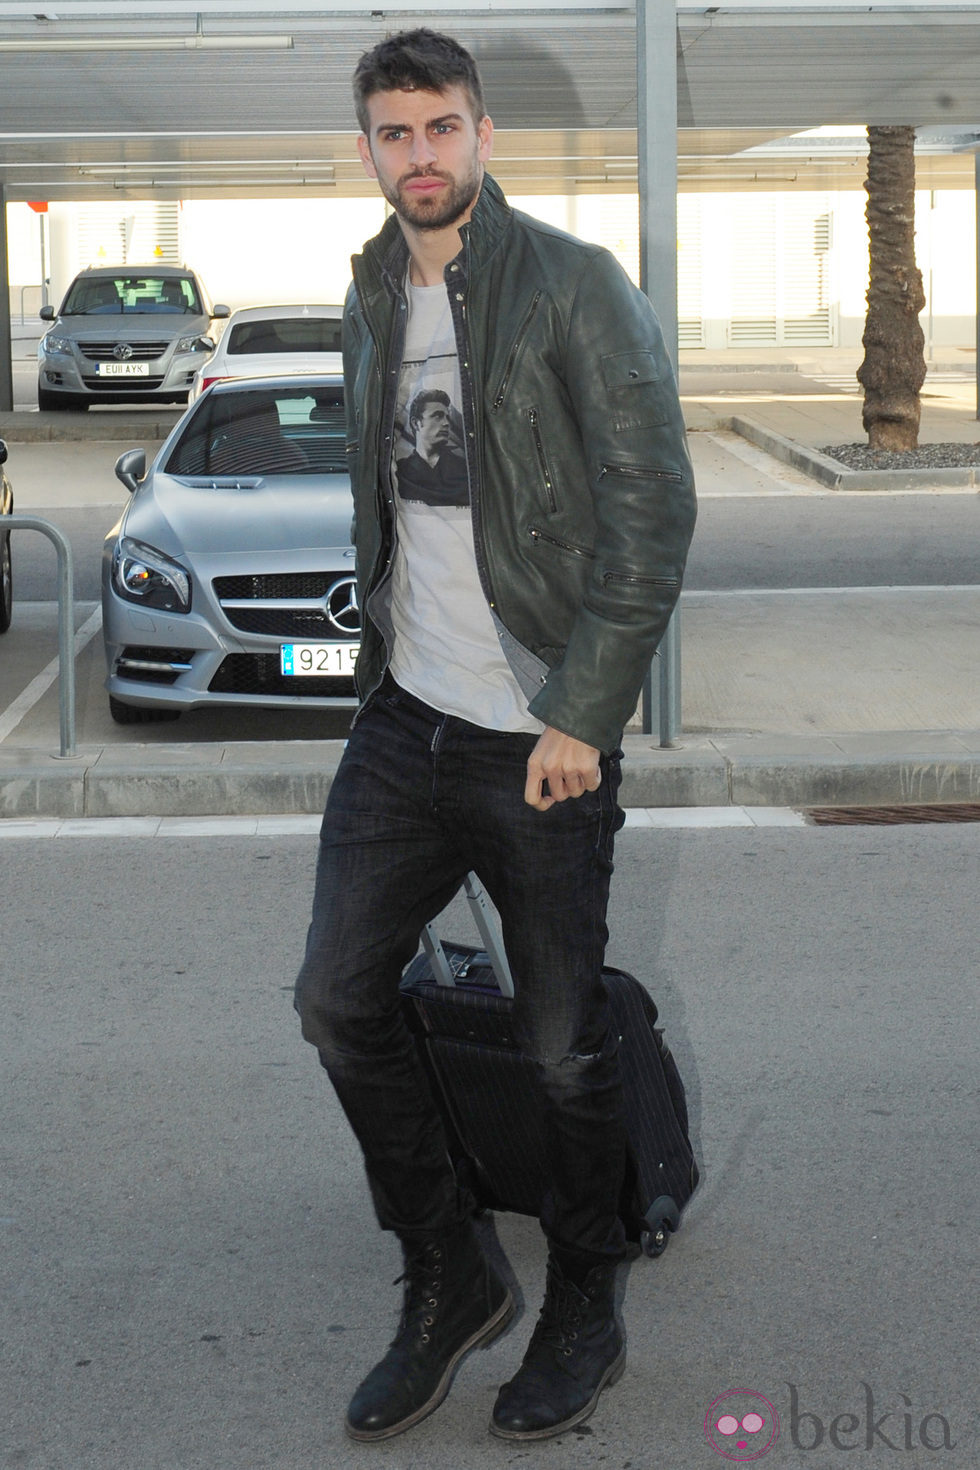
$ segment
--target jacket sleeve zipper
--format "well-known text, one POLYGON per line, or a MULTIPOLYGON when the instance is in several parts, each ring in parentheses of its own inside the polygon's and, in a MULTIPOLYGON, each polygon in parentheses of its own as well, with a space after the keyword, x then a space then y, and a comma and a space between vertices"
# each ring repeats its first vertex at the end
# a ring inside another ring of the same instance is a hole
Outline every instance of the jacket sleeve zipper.
POLYGON ((683 483, 685 476, 680 472, 633 465, 602 465, 599 476, 600 480, 607 475, 615 475, 629 478, 666 480, 672 482, 683 483))
POLYGON ((674 588, 679 585, 679 579, 674 576, 650 576, 608 571, 603 574, 603 582, 608 583, 617 583, 647 586, 674 588))
MULTIPOLYGON (((679 586, 679 579, 674 576, 649 576, 624 572, 606 571, 603 575, 603 583, 615 583, 673 588, 679 586)), ((595 553, 586 549, 543 532, 538 527, 531 527, 529 533, 532 539, 552 546, 587 560, 595 560, 595 553)))

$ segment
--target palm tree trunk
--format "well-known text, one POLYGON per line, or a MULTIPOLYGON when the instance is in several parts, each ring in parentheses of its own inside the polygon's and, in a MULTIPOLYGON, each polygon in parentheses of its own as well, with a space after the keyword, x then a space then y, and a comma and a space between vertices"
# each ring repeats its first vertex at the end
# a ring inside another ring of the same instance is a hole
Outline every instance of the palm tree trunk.
POLYGON ((870 270, 864 338, 865 357, 856 375, 864 390, 863 424, 872 449, 904 451, 917 448, 920 416, 920 390, 925 379, 924 334, 917 318, 925 303, 921 274, 916 265, 914 243, 915 164, 913 126, 868 126, 868 175, 864 186, 868 196, 866 212, 869 232, 870 270))

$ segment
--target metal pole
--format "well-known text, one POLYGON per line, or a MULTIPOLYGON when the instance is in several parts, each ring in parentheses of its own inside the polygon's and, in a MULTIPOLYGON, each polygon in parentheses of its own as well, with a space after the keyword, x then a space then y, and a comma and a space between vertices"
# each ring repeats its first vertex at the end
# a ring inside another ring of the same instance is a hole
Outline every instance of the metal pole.
MULTIPOLYGON (((640 247, 640 285, 658 314, 667 349, 676 375, 678 367, 677 284, 677 111, 676 14, 674 0, 636 0, 637 46, 637 129, 640 247)), ((656 718, 662 747, 671 747, 680 724, 680 645, 678 612, 674 613, 658 651, 659 677, 655 685, 651 669, 644 683, 642 711, 644 733, 651 733, 656 718)))
POLYGON ((48 304, 48 297, 47 246, 47 213, 40 213, 38 217, 39 221, 40 237, 41 291, 41 303, 42 307, 48 304))
POLYGON ((974 154, 975 164, 975 205, 976 239, 975 243, 976 261, 976 292, 977 296, 975 322, 975 333, 976 361, 975 365, 976 385, 976 418, 980 421, 980 150, 974 154))
POLYGON ((75 757, 75 682, 74 637, 73 559, 71 544, 60 529, 44 519, 16 514, 3 519, 2 530, 33 529, 45 535, 54 543, 58 557, 59 579, 58 593, 60 754, 63 759, 75 757))
POLYGON ((9 412, 13 411, 13 381, 9 273, 6 215, 6 193, 4 184, 0 184, 0 411, 9 412))

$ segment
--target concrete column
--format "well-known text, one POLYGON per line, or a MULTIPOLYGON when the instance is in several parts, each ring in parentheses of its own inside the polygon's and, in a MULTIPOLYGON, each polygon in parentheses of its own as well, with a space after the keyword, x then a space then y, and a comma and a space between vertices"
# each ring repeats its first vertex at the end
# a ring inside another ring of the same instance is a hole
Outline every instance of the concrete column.
POLYGON ((0 184, 0 411, 9 412, 13 410, 13 381, 8 253, 5 185, 0 184))
MULTIPOLYGON (((657 312, 675 372, 678 367, 677 280, 677 107, 676 12, 673 0, 636 0, 637 44, 637 127, 641 286, 657 312)), ((680 644, 679 617, 676 611, 659 648, 659 656, 644 683, 642 710, 644 733, 653 733, 658 728, 662 747, 671 746, 680 725, 680 644)))
POLYGON ((640 285, 658 313, 671 361, 677 369, 677 108, 676 15, 674 6, 661 0, 637 0, 637 78, 638 166, 640 225, 640 285))

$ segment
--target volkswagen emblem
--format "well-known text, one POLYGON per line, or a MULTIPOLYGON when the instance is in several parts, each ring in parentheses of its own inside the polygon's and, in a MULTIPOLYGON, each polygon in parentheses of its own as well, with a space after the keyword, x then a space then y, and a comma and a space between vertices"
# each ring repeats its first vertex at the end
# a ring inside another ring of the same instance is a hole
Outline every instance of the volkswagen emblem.
POLYGON ((117 343, 113 350, 113 356, 120 361, 126 361, 133 357, 133 347, 127 343, 117 343))
POLYGON ((360 634, 361 622, 357 594, 356 578, 345 577, 332 584, 326 595, 326 610, 329 621, 338 631, 348 636, 360 634))

